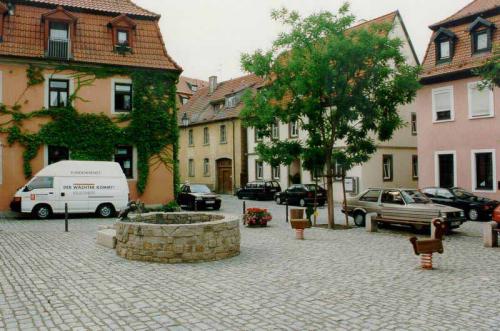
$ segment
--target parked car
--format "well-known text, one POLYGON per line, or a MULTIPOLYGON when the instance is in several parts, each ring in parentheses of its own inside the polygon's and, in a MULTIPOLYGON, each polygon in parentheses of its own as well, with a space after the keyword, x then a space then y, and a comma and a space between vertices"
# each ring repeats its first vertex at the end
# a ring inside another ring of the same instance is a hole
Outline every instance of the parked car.
POLYGON ((186 184, 182 186, 177 198, 177 202, 182 208, 186 208, 196 210, 200 210, 204 209, 211 208, 215 210, 219 210, 221 206, 221 200, 219 196, 211 191, 206 185, 194 184, 186 184))
POLYGON ((375 213, 382 214, 382 210, 390 211, 391 218, 398 219, 404 219, 410 221, 412 213, 419 216, 418 222, 426 221, 430 224, 432 219, 424 215, 440 214, 445 220, 448 229, 454 229, 460 227, 466 220, 464 212, 459 209, 434 203, 418 190, 412 189, 389 189, 373 188, 367 190, 355 197, 347 199, 347 213, 354 218, 354 223, 358 226, 365 226, 365 218, 368 213, 375 213))
POLYGON ((491 220, 494 209, 500 204, 500 202, 486 198, 480 197, 468 192, 461 188, 446 188, 431 187, 420 190, 435 203, 455 207, 463 210, 470 221, 487 220, 491 220))
POLYGON ((287 203, 290 205, 298 205, 302 207, 316 203, 320 206, 324 206, 326 202, 327 196, 327 191, 321 187, 314 184, 296 184, 291 186, 286 190, 275 195, 275 200, 277 204, 287 203))
POLYGON ((244 188, 239 189, 236 194, 239 199, 247 198, 257 200, 273 200, 277 193, 281 192, 280 184, 276 181, 256 181, 248 183, 244 188))
POLYGON ((115 216, 118 212, 127 207, 129 196, 129 189, 126 178, 119 164, 114 162, 82 161, 61 161, 46 167, 39 172, 23 187, 18 190, 12 200, 10 207, 14 212, 29 213, 39 219, 48 219, 54 214, 61 214, 65 212, 65 206, 68 205, 68 213, 94 213, 99 217, 107 218, 115 216))

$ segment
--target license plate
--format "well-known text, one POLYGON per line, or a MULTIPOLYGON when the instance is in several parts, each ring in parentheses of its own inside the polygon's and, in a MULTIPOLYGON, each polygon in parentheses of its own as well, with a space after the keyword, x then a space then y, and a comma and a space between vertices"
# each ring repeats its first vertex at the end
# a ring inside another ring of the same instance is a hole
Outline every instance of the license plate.
POLYGON ((214 201, 205 201, 206 204, 213 204, 216 202, 214 201))
POLYGON ((455 221, 450 224, 453 226, 458 226, 462 223, 459 221, 455 221))

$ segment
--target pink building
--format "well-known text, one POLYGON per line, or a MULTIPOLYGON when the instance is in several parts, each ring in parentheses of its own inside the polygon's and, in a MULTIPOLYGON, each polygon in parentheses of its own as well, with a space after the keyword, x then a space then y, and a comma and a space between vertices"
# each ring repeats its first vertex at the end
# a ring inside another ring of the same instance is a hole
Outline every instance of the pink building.
POLYGON ((473 73, 474 69, 482 65, 487 59, 491 58, 494 48, 499 46, 500 36, 500 0, 476 0, 450 17, 429 27, 434 31, 423 63, 422 88, 417 95, 419 175, 419 186, 423 188, 432 186, 443 187, 460 187, 480 195, 500 200, 500 88, 479 90, 477 84, 481 79, 473 73))

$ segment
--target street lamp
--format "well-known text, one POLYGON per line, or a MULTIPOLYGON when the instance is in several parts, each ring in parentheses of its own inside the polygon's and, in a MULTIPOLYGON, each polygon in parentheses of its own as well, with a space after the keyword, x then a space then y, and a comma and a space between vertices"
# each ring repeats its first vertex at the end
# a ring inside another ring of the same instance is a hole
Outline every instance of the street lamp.
POLYGON ((182 119, 182 124, 184 127, 188 127, 189 126, 189 122, 190 122, 188 117, 186 112, 185 114, 184 112, 182 119))

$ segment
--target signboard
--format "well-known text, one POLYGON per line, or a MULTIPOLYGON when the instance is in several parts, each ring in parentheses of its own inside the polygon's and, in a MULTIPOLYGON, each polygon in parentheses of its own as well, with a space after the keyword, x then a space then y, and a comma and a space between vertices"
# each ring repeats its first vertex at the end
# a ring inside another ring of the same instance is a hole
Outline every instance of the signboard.
POLYGON ((355 178, 351 177, 346 177, 345 180, 345 187, 346 193, 357 193, 357 182, 355 178))

